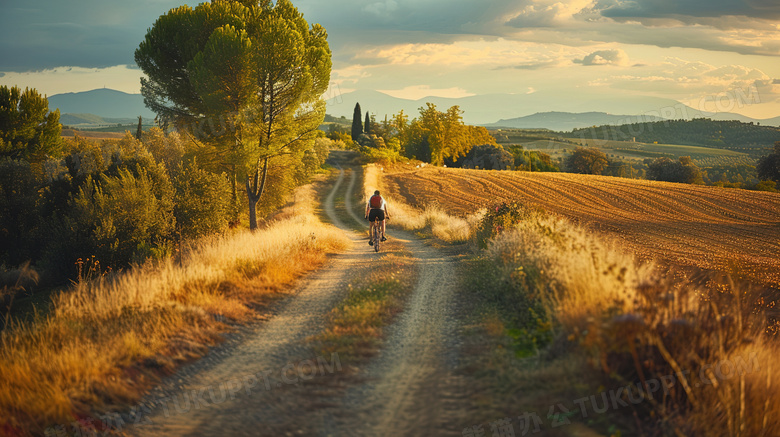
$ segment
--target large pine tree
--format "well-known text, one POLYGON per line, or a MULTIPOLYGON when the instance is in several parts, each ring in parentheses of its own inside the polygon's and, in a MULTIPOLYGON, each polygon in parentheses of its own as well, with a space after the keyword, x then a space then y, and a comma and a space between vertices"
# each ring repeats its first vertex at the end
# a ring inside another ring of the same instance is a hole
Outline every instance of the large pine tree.
POLYGON ((313 148, 318 129, 325 116, 325 103, 321 97, 327 88, 331 71, 331 56, 325 29, 318 24, 311 26, 289 0, 242 0, 205 2, 194 8, 183 6, 171 10, 156 21, 135 53, 136 62, 146 74, 141 89, 146 106, 156 112, 159 119, 195 136, 203 145, 199 154, 208 166, 228 173, 232 178, 233 201, 237 202, 238 179, 245 178, 251 230, 257 228, 256 205, 268 188, 266 198, 280 197, 296 183, 296 170, 313 148))
POLYGON ((362 111, 359 103, 356 103, 353 115, 353 119, 351 133, 352 140, 356 142, 360 136, 363 132, 362 115, 362 111))

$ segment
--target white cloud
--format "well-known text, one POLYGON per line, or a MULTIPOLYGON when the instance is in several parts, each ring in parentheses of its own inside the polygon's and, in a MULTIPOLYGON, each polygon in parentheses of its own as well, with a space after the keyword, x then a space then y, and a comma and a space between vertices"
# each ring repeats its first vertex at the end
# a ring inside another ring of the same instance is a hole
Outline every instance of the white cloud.
POLYGON ((359 80, 372 76, 368 71, 368 67, 359 64, 355 64, 346 67, 332 70, 331 75, 331 82, 340 85, 347 83, 357 83, 359 80))
POLYGON ((435 97, 456 98, 467 97, 475 95, 461 88, 456 87, 444 89, 436 89, 432 88, 428 85, 417 85, 413 86, 409 86, 402 89, 392 90, 377 90, 394 97, 412 100, 418 100, 427 97, 435 97))
POLYGON ((628 55, 621 49, 612 49, 608 50, 603 50, 595 51, 589 54, 582 59, 577 59, 573 62, 588 66, 606 65, 623 66, 628 66, 630 63, 628 55))
POLYGON ((389 0, 382 2, 378 2, 372 3, 363 7, 363 11, 382 17, 386 17, 386 14, 394 12, 398 10, 398 4, 393 0, 389 0))
POLYGON ((490 68, 513 68, 531 70, 558 66, 568 63, 571 58, 579 54, 579 50, 564 46, 516 41, 501 38, 491 41, 482 40, 474 41, 458 41, 448 44, 439 43, 419 44, 404 44, 369 50, 360 57, 375 59, 394 65, 422 65, 460 67, 479 66, 490 68))
POLYGON ((593 13, 595 2, 591 0, 573 0, 565 2, 553 2, 545 0, 533 0, 532 3, 521 10, 507 21, 508 25, 521 28, 548 27, 557 27, 564 26, 571 23, 577 19, 581 19, 587 16, 592 20, 595 16, 593 13))
POLYGON ((689 61, 678 58, 668 58, 665 62, 655 65, 649 65, 638 70, 632 69, 632 74, 617 75, 593 80, 588 83, 592 86, 605 86, 615 89, 631 90, 660 95, 670 95, 681 100, 699 99, 703 96, 715 96, 725 93, 737 93, 749 95, 759 95, 762 102, 771 102, 780 98, 780 86, 773 83, 773 79, 761 70, 740 65, 731 65, 715 66, 699 61, 689 61))

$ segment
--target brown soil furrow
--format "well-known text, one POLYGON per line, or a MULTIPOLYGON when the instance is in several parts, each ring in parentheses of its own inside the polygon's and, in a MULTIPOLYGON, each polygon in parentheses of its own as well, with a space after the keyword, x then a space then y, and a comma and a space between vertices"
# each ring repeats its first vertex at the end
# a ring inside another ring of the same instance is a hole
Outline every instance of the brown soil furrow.
POLYGON ((474 212, 484 206, 507 200, 517 200, 558 214, 622 241, 629 250, 642 259, 658 259, 662 263, 729 271, 736 266, 754 282, 776 286, 780 285, 780 195, 776 194, 607 177, 555 173, 501 172, 456 169, 424 168, 413 173, 399 172, 388 176, 396 185, 414 193, 415 202, 424 204, 435 198, 449 213, 464 216, 474 212), (446 193, 434 187, 448 186, 446 193))

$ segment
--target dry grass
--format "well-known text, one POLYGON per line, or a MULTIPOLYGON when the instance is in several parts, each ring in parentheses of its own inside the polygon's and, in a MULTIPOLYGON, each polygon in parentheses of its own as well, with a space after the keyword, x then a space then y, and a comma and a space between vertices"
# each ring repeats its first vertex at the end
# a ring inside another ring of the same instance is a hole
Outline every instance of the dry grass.
POLYGON ((426 205, 422 210, 407 205, 402 197, 394 196, 385 189, 383 177, 383 168, 374 164, 368 164, 364 172, 364 205, 376 189, 381 190, 388 204, 388 210, 391 216, 390 223, 397 225, 406 230, 417 230, 430 229, 433 236, 447 242, 464 242, 469 240, 472 231, 477 222, 481 219, 483 212, 478 211, 464 218, 449 214, 437 204, 433 203, 426 205))
MULTIPOLYGON (((341 231, 321 223, 309 213, 280 220, 255 233, 244 231, 230 236, 202 240, 183 251, 179 257, 138 267, 110 278, 79 284, 55 297, 53 312, 44 319, 29 323, 17 324, 2 332, 0 354, 0 429, 21 434, 39 434, 49 425, 70 423, 82 415, 117 408, 137 400, 160 374, 170 372, 180 363, 202 355, 228 327, 224 321, 249 321, 256 313, 254 308, 289 286, 297 277, 321 264, 327 253, 345 249, 351 243, 341 231)), ((315 201, 311 187, 298 193, 296 200, 303 203, 297 210, 306 212, 315 201)))
POLYGON ((487 257, 497 265, 499 277, 513 285, 515 291, 541 301, 559 336, 583 351, 592 363, 616 380, 617 385, 633 384, 645 393, 644 403, 658 415, 651 425, 664 432, 688 435, 776 435, 780 430, 780 393, 772 388, 780 373, 772 363, 780 350, 767 332, 767 320, 763 311, 775 297, 735 284, 731 280, 709 276, 673 278, 660 274, 652 265, 638 262, 611 242, 602 240, 561 218, 535 215, 497 237, 488 248, 487 257), (665 381, 674 384, 648 397, 649 388, 665 381))
POLYGON ((462 218, 502 201, 517 201, 528 206, 539 207, 578 223, 587 225, 612 238, 617 238, 622 246, 643 260, 659 260, 669 265, 706 269, 741 275, 755 282, 780 286, 780 194, 598 176, 557 173, 538 173, 447 169, 427 167, 393 172, 384 178, 385 189, 394 199, 415 207, 423 205, 437 205, 448 213, 462 218))
MULTIPOLYGON (((778 284, 778 259, 774 242, 779 234, 780 198, 772 194, 727 191, 683 185, 563 174, 537 174, 436 169, 404 171, 384 178, 386 190, 404 203, 440 206, 463 217, 487 205, 508 199, 547 209, 561 216, 533 213, 491 242, 481 272, 492 276, 480 288, 496 286, 499 291, 488 298, 522 312, 513 321, 522 324, 522 347, 536 350, 537 340, 552 341, 551 348, 576 352, 620 386, 636 386, 642 405, 653 412, 636 424, 640 432, 685 435, 780 435, 780 392, 773 389, 780 374, 773 362, 780 351, 770 332, 776 332, 775 322, 767 318, 766 311, 777 305, 776 291, 736 283, 727 276, 716 276, 711 270, 731 271, 737 266, 743 276, 761 283, 778 284), (686 267, 685 271, 671 271, 652 262, 653 258, 686 267), (604 232, 596 233, 560 216, 583 222, 604 232), (539 307, 545 313, 536 326, 539 307), (661 391, 647 394, 660 383, 661 391)), ((400 222, 413 229, 427 226, 430 219, 405 204, 400 222)), ((482 322, 486 330, 492 326, 489 319, 482 322)))
POLYGON ((336 352, 344 364, 356 362, 375 353, 383 335, 383 330, 402 309, 406 298, 413 289, 417 272, 415 263, 400 243, 391 240, 383 246, 383 253, 372 260, 366 268, 352 276, 357 279, 348 285, 348 292, 345 298, 329 315, 326 329, 313 339, 326 357, 336 352))

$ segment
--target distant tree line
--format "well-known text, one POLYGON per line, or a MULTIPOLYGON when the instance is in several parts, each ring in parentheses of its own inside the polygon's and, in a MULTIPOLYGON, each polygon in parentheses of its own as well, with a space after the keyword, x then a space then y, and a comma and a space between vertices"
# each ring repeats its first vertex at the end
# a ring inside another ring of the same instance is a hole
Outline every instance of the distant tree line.
POLYGON ((702 146, 725 149, 752 151, 757 154, 761 154, 768 145, 780 140, 780 128, 769 126, 761 126, 750 123, 744 123, 737 121, 717 121, 705 118, 690 120, 672 120, 644 123, 635 123, 616 126, 612 125, 607 125, 576 129, 568 133, 559 133, 559 135, 571 138, 587 139, 609 141, 634 141, 648 143, 672 144, 702 146))
POLYGON ((328 126, 328 138, 360 151, 371 160, 393 162, 404 159, 414 159, 424 162, 442 166, 499 170, 559 171, 558 166, 549 155, 536 151, 528 151, 519 146, 502 146, 497 144, 495 139, 486 128, 467 125, 462 120, 462 112, 458 106, 454 106, 443 112, 430 102, 419 109, 419 116, 412 119, 402 111, 377 122, 376 115, 366 111, 357 103, 353 112, 352 125, 349 131, 335 123, 328 126))
POLYGON ((777 142, 774 153, 761 158, 757 167, 745 164, 718 165, 705 167, 698 166, 691 157, 685 156, 674 159, 668 157, 648 158, 641 161, 612 159, 599 149, 580 147, 568 154, 563 161, 563 170, 567 172, 653 180, 679 183, 712 185, 728 188, 741 188, 764 191, 776 191, 776 187, 780 180, 780 142, 777 142))

